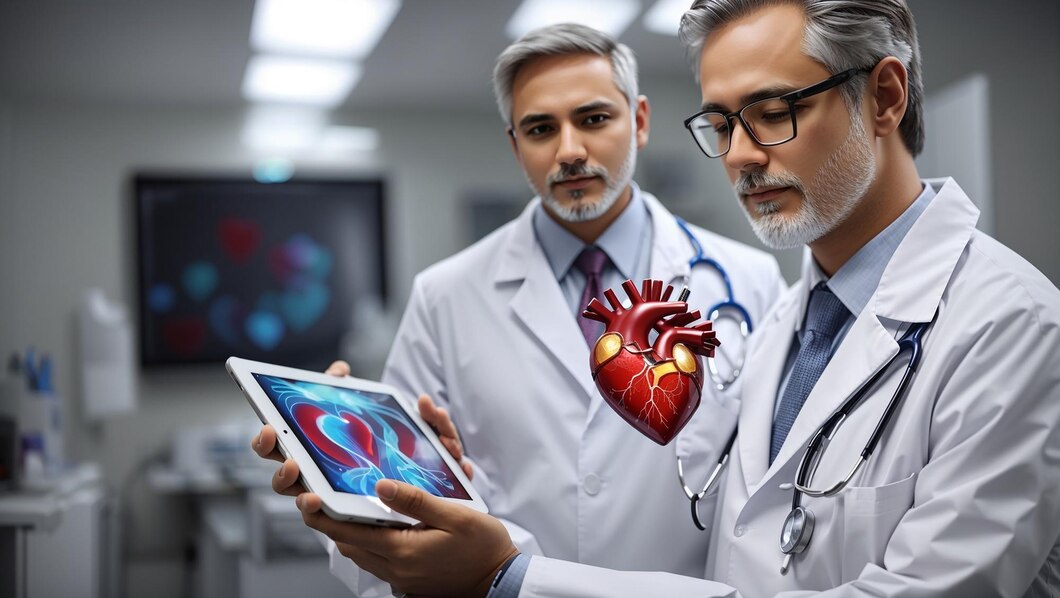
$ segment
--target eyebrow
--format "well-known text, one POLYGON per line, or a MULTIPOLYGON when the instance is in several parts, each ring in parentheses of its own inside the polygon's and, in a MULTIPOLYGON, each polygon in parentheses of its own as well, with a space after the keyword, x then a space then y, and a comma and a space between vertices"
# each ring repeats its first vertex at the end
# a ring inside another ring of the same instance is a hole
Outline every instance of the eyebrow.
MULTIPOLYGON (((577 107, 572 112, 573 115, 581 115, 603 109, 613 108, 616 104, 606 100, 597 100, 577 107)), ((555 120, 553 115, 545 113, 537 113, 535 114, 529 114, 520 119, 518 126, 521 128, 533 124, 555 120)))
MULTIPOLYGON (((789 86, 779 86, 779 85, 758 90, 740 98, 740 107, 745 106, 751 103, 761 100, 778 97, 797 90, 801 88, 789 86)), ((728 112, 729 110, 727 106, 717 103, 709 102, 702 105, 702 111, 709 111, 728 112)))

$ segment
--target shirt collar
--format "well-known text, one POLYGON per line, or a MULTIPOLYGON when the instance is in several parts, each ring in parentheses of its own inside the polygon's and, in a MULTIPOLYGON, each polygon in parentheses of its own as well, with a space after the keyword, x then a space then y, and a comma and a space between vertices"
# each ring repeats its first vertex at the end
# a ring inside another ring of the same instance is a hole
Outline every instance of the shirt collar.
POLYGON ((931 185, 924 182, 922 193, 900 216, 859 250, 828 280, 815 261, 811 271, 809 288, 813 289, 820 280, 827 280, 829 288, 854 316, 860 314, 875 293, 889 261, 908 232, 936 194, 931 185))
MULTIPOLYGON (((603 233, 595 242, 608 256, 614 266, 624 278, 632 279, 636 265, 638 244, 630 240, 643 239, 649 225, 647 208, 638 186, 631 181, 632 194, 630 202, 620 215, 603 233)), ((533 215, 533 225, 536 237, 557 280, 564 278, 577 257, 586 246, 583 242, 561 226, 547 214, 539 201, 533 215)))

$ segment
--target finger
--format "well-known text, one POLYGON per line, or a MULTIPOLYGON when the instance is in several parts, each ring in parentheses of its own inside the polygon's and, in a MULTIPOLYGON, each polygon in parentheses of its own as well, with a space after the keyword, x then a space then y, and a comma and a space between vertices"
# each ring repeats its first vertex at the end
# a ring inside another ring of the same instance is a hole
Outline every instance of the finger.
POLYGON ((299 480, 299 475, 300 471, 296 463, 291 459, 287 459, 281 465, 272 478, 272 487, 275 493, 290 496, 296 496, 306 491, 304 487, 299 480))
POLYGON ((428 395, 419 395, 418 406, 421 416, 430 424, 435 427, 440 436, 447 436, 459 439, 459 434, 446 409, 435 405, 428 395))
POLYGON ((435 406, 428 395, 420 395, 418 402, 418 408, 421 415, 427 423, 431 425, 453 457, 459 461, 463 456, 461 443, 458 430, 444 407, 435 406))
POLYGON ((467 460, 463 460, 460 464, 461 468, 470 482, 473 478, 474 473, 471 463, 467 460))
POLYGON ((311 493, 304 493, 298 497, 296 503, 301 511, 303 520, 306 525, 322 533, 336 542, 355 546, 364 551, 370 552, 385 560, 402 544, 402 533, 407 530, 333 520, 321 508, 322 504, 318 495, 311 493))
POLYGON ((285 459, 277 448, 275 428, 267 424, 262 426, 261 430, 252 442, 252 448, 260 457, 273 460, 282 463, 285 459))
POLYGON ((351 369, 348 363, 342 360, 336 360, 329 366, 325 372, 326 374, 339 377, 350 376, 351 369))
POLYGON ((465 518, 465 508, 450 504, 420 489, 407 484, 387 479, 382 479, 376 483, 376 492, 379 498, 388 506, 397 512, 411 517, 430 527, 446 530, 459 529, 465 518))
POLYGON ((382 579, 386 579, 390 577, 389 561, 384 557, 363 549, 363 548, 350 544, 341 542, 336 542, 336 549, 344 556, 352 560, 362 569, 382 579))
POLYGON ((458 463, 463 459, 462 448, 458 440, 448 437, 442 436, 440 439, 443 445, 458 463))

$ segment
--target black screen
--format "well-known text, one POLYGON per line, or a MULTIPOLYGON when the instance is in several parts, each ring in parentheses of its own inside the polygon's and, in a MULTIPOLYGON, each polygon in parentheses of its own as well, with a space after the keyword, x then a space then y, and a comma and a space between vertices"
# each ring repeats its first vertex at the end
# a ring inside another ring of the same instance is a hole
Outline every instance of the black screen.
POLYGON ((222 362, 230 355, 318 370, 340 356, 340 340, 348 330, 356 304, 363 300, 385 301, 384 185, 381 180, 336 180, 260 183, 250 180, 185 178, 138 176, 133 187, 137 210, 141 360, 144 365, 222 362))

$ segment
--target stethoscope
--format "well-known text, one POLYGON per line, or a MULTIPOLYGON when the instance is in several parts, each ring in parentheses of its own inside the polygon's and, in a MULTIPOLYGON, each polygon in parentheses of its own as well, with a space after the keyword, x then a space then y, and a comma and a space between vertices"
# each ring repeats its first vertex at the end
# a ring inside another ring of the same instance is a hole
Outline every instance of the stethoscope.
MULTIPOLYGON (((783 524, 780 541, 781 551, 785 555, 780 570, 781 574, 786 574, 795 555, 804 552, 808 546, 814 530, 815 518, 811 510, 801 505, 802 495, 817 498, 834 496, 843 490, 861 469, 875 449, 908 391, 909 386, 922 358, 922 337, 932 322, 913 323, 898 342, 898 351, 880 370, 858 388, 826 422, 818 428, 812 437, 796 471, 795 482, 780 485, 782 490, 793 489, 792 507, 783 524), (901 380, 856 463, 844 479, 824 490, 814 490, 810 485, 825 449, 845 419, 867 397, 869 392, 891 368, 905 351, 909 353, 909 361, 901 380)), ((698 529, 706 530, 698 515, 698 502, 715 489, 739 430, 734 430, 701 492, 693 492, 685 482, 682 461, 678 456, 678 480, 691 503, 692 520, 698 529)))
POLYGON ((725 390, 737 380, 744 366, 748 338, 753 329, 752 321, 749 312, 739 303, 735 301, 731 281, 726 271, 716 260, 706 257, 702 246, 683 219, 675 216, 676 223, 687 237, 695 252, 688 264, 690 273, 684 277, 684 285, 687 289, 691 273, 697 265, 704 264, 713 268, 721 278, 725 289, 725 298, 709 308, 707 318, 716 324, 720 320, 730 319, 737 325, 742 336, 741 343, 734 356, 724 344, 716 349, 716 354, 728 363, 729 373, 723 373, 716 362, 717 357, 707 358, 707 364, 710 378, 718 390, 725 390))

